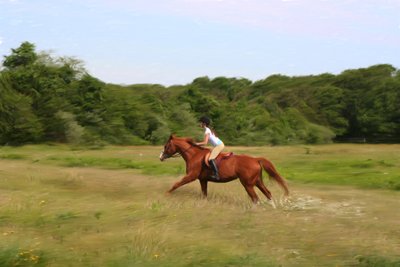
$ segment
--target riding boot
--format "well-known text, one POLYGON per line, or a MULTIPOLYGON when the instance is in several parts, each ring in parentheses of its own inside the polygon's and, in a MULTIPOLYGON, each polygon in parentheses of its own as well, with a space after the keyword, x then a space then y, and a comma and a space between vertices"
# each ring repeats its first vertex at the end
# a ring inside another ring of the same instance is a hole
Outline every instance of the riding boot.
POLYGON ((211 159, 213 160, 209 160, 209 162, 214 172, 214 175, 211 176, 211 178, 218 180, 220 179, 219 174, 218 168, 216 163, 215 160, 216 159, 211 159))

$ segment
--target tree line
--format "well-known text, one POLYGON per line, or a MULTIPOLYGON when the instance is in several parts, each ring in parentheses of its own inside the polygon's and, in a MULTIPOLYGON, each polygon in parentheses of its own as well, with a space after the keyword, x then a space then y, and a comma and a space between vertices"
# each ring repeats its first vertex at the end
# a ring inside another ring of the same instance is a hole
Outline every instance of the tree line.
POLYGON ((19 145, 28 143, 57 142, 92 145, 115 144, 162 144, 171 133, 198 138, 202 134, 197 122, 199 116, 207 115, 212 119, 214 130, 228 145, 262 145, 271 144, 328 143, 335 140, 400 141, 400 71, 391 65, 383 64, 357 69, 346 70, 337 75, 327 74, 293 77, 282 75, 273 75, 254 82, 244 78, 200 77, 185 85, 165 86, 154 84, 138 84, 126 86, 105 83, 87 73, 81 61, 67 57, 55 57, 47 53, 37 51, 35 45, 26 41, 3 58, 0 74, 0 145, 19 145))

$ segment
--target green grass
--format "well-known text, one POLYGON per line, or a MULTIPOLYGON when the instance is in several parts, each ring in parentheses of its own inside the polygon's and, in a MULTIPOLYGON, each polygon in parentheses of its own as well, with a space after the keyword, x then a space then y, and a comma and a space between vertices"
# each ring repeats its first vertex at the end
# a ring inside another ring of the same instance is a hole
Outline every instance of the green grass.
POLYGON ((400 259, 391 259, 378 256, 360 256, 358 257, 357 258, 358 262, 357 266, 364 267, 400 267, 400 259))
POLYGON ((71 167, 96 167, 108 169, 134 169, 141 170, 143 174, 154 175, 166 175, 177 174, 182 173, 182 166, 176 166, 166 165, 160 167, 160 164, 153 161, 149 161, 145 160, 136 161, 131 159, 123 158, 102 158, 89 156, 79 157, 74 157, 68 156, 66 157, 52 156, 47 158, 46 157, 46 161, 62 166, 71 167))
POLYGON ((9 246, 8 248, 0 250, 0 266, 26 266, 24 267, 33 266, 46 266, 46 259, 42 252, 37 250, 27 250, 22 249, 15 245, 16 246, 9 246))
MULTIPOLYGON (((254 207, 238 181, 225 184, 210 184, 208 200, 202 199, 198 182, 182 187, 168 197, 163 193, 186 172, 182 158, 170 159, 162 163, 158 160, 161 147, 106 147, 96 150, 88 150, 59 145, 20 146, 0 148, 0 155, 20 155, 16 157, 3 157, 0 162, 0 266, 374 266, 398 266, 398 256, 400 235, 398 205, 400 198, 397 186, 399 181, 399 145, 338 145, 274 147, 232 147, 227 150, 269 158, 289 181, 293 205, 274 210, 266 203, 254 207)), ((280 191, 274 184, 267 185, 278 199, 280 191)))
POLYGON ((311 152, 302 153, 300 146, 295 151, 292 147, 290 154, 286 154, 287 158, 282 160, 277 165, 287 179, 300 182, 307 183, 354 186, 371 189, 375 188, 396 190, 400 190, 400 158, 397 152, 400 148, 398 145, 328 145, 326 146, 315 146, 309 149, 311 152))
MULTIPOLYGON (((290 181, 306 183, 354 186, 362 188, 374 188, 400 190, 400 158, 398 153, 400 145, 347 145, 298 146, 284 147, 251 147, 247 148, 239 147, 226 148, 239 154, 242 153, 266 157, 272 160, 280 172, 290 181)), ((40 145, 11 148, 4 148, 0 150, 0 159, 25 159, 37 164, 46 164, 70 167, 91 167, 109 169, 135 169, 144 174, 158 176, 184 174, 185 168, 182 158, 170 159, 166 162, 161 164, 158 159, 160 147, 108 147, 98 150, 82 150, 76 147, 48 145, 40 145)))
POLYGON ((28 158, 24 155, 18 154, 0 154, 0 159, 8 159, 15 160, 22 159, 26 159, 28 158))

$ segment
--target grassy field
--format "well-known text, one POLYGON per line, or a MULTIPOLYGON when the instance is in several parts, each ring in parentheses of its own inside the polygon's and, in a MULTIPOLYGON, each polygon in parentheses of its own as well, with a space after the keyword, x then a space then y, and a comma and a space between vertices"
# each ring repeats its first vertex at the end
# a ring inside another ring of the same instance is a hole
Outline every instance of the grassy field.
MULTIPOLYGON (((42 145, 18 147, 1 147, 0 155, 0 266, 400 266, 400 145, 335 145, 318 146, 258 147, 232 147, 227 149, 235 152, 267 157, 274 162, 279 172, 288 180, 291 191, 290 201, 279 205, 276 210, 266 203, 254 206, 238 181, 225 184, 209 184, 209 199, 202 199, 198 182, 187 185, 168 196, 163 193, 184 174, 185 166, 181 158, 170 159, 162 163, 157 159, 162 147, 106 147, 94 151, 59 145, 42 145)), ((278 200, 282 193, 275 184, 268 184, 273 194, 278 200)))

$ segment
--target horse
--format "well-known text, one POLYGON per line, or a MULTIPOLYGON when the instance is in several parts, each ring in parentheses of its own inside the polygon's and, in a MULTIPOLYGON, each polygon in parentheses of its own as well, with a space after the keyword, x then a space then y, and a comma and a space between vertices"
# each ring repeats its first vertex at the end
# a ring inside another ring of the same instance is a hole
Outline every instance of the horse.
POLYGON ((207 188, 208 182, 226 183, 234 180, 238 178, 254 204, 259 203, 259 198, 254 189, 255 185, 267 198, 273 204, 271 193, 264 184, 262 178, 262 171, 264 169, 268 173, 269 177, 277 182, 284 191, 284 196, 289 196, 289 190, 286 181, 277 171, 272 163, 267 159, 260 157, 257 158, 245 155, 236 155, 228 156, 222 152, 218 157, 216 161, 220 160, 219 173, 220 178, 218 180, 211 178, 213 171, 208 165, 207 159, 210 153, 210 149, 196 145, 193 139, 171 135, 165 145, 163 150, 160 155, 160 160, 163 161, 168 158, 181 155, 186 163, 186 175, 173 185, 166 193, 171 193, 178 188, 182 186, 198 179, 200 183, 203 197, 207 197, 207 188))

